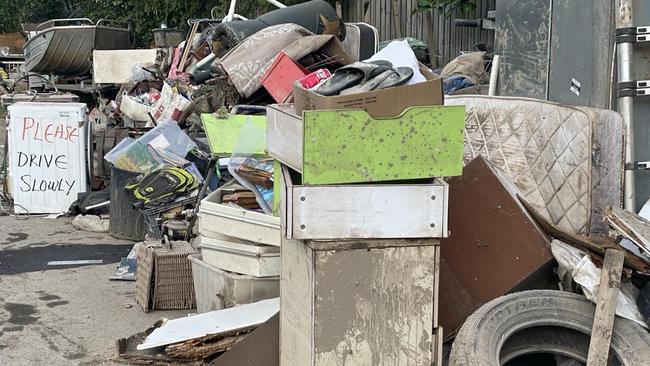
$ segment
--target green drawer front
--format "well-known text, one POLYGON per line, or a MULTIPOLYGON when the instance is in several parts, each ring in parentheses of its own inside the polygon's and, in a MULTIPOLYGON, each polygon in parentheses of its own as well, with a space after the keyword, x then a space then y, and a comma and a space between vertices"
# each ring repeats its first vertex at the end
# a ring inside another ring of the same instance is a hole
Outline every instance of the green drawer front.
POLYGON ((384 119, 373 119, 364 110, 304 111, 304 146, 303 181, 304 185, 354 183, 454 176, 462 175, 465 111, 465 106, 410 107, 400 117, 384 119))

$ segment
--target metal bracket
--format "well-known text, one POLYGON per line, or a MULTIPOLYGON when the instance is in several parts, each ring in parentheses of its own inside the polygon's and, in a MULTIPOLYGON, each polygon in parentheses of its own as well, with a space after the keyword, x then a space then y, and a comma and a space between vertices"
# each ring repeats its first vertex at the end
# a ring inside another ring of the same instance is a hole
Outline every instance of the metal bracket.
POLYGON ((644 162, 640 162, 626 163, 625 166, 625 170, 650 170, 650 161, 642 161, 644 162))
POLYGON ((650 26, 639 26, 641 27, 636 27, 620 28, 616 29, 616 43, 639 43, 650 42, 650 26))
POLYGON ((650 95, 650 80, 641 80, 637 81, 633 81, 619 82, 617 85, 618 97, 628 97, 643 96, 650 95))

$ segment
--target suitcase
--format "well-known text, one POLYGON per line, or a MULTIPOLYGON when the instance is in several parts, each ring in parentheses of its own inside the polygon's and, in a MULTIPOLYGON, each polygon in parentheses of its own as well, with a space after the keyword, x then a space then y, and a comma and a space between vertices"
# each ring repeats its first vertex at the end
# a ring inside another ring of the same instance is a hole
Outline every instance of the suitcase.
POLYGON ((371 57, 378 51, 379 37, 377 29, 373 26, 366 23, 346 23, 346 39, 342 42, 345 50, 356 60, 365 60, 371 57))

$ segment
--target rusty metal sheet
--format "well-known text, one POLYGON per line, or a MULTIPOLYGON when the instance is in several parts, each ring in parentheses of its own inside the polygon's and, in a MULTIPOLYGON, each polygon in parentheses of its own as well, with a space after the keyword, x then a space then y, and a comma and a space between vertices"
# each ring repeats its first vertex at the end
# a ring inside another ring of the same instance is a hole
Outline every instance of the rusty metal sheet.
POLYGON ((516 189, 501 172, 487 163, 482 157, 477 157, 465 167, 462 176, 453 178, 449 181, 450 189, 449 227, 451 231, 450 237, 441 241, 441 266, 440 275, 439 322, 445 329, 446 336, 453 335, 469 315, 485 303, 514 289, 522 290, 522 282, 535 288, 537 281, 525 281, 530 277, 540 278, 539 269, 543 267, 552 272, 552 266, 545 266, 552 258, 549 240, 516 197, 516 189))

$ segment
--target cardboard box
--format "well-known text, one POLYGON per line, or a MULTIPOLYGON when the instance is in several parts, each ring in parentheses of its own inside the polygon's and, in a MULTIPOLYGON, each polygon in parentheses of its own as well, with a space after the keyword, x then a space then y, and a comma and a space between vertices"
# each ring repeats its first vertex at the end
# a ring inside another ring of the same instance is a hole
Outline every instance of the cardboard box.
POLYGON ((385 89, 381 89, 359 94, 336 96, 324 96, 305 89, 297 85, 293 85, 293 95, 297 114, 302 115, 303 110, 360 109, 364 109, 374 118, 394 117, 400 115, 407 107, 420 106, 443 105, 444 97, 441 78, 430 71, 422 65, 419 69, 428 81, 412 85, 406 85, 385 89))

